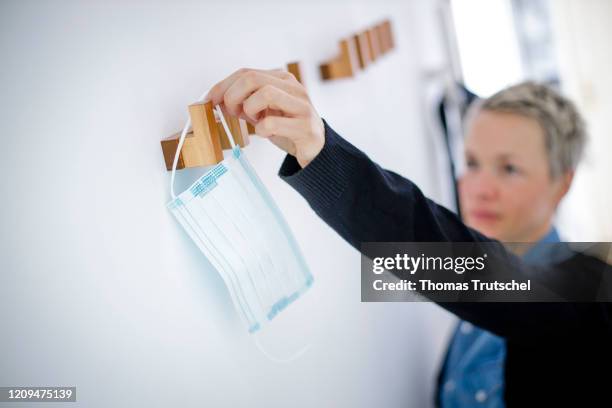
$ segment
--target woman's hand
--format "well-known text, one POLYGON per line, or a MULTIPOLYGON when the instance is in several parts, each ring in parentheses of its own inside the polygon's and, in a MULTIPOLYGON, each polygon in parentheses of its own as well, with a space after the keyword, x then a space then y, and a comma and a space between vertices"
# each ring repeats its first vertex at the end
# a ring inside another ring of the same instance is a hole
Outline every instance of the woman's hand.
POLYGON ((257 135, 269 139, 280 148, 295 157, 302 168, 306 167, 318 154, 322 149, 325 141, 323 122, 313 106, 304 88, 291 73, 280 70, 259 70, 242 68, 218 83, 211 89, 206 98, 216 104, 221 104, 228 113, 242 118, 253 124, 257 135))

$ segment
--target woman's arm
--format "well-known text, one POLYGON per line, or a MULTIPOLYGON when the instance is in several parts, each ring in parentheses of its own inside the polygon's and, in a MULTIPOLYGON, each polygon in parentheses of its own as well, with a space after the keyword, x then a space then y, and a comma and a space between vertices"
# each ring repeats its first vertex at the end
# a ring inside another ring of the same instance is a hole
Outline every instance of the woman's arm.
MULTIPOLYGON (((320 217, 354 247, 360 251, 362 242, 486 242, 492 240, 464 225, 455 214, 426 198, 414 183, 390 171, 382 169, 362 152, 338 135, 329 125, 325 122, 325 144, 319 154, 303 169, 292 155, 287 155, 278 174, 305 198, 316 213, 320 217)), ((548 303, 468 303, 456 302, 439 304, 461 318, 506 338, 532 340, 537 336, 569 334, 578 330, 585 331, 595 318, 597 326, 610 324, 608 307, 604 304, 548 303)), ((504 257, 504 263, 512 262, 518 274, 527 274, 530 267, 513 255, 505 251, 500 243, 498 254, 493 256, 504 257)))

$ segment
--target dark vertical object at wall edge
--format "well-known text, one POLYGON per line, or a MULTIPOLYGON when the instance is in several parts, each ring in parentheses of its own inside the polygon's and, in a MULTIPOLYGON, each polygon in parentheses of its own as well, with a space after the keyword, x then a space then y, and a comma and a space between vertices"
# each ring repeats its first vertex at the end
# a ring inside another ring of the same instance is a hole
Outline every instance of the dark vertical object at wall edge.
MULTIPOLYGON (((458 186, 458 180, 455 160, 453 155, 451 139, 445 113, 446 106, 449 102, 445 94, 438 106, 438 112, 443 130, 443 134, 447 157, 449 162, 449 170, 452 183, 453 193, 456 209, 457 216, 462 219, 458 186)), ((464 118, 467 109, 474 100, 478 99, 478 96, 471 92, 462 84, 456 84, 457 88, 460 92, 464 103, 459 108, 462 119, 464 118)))

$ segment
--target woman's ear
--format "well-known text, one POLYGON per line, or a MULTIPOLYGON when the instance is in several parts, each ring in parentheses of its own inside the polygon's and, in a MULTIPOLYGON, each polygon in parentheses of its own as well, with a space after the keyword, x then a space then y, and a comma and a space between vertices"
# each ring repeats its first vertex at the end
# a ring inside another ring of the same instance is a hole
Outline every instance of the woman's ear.
POLYGON ((558 185, 555 193, 556 205, 558 205, 563 198, 568 192, 570 188, 575 174, 574 170, 569 170, 560 175, 557 181, 558 185))

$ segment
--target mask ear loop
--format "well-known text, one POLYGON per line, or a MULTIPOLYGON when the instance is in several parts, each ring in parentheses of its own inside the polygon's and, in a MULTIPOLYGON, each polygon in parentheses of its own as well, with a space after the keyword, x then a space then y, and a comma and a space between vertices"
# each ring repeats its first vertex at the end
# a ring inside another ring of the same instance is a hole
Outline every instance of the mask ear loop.
POLYGON ((259 339, 258 334, 253 334, 255 344, 260 352, 267 358, 275 363, 284 364, 292 362, 296 360, 306 353, 310 349, 311 345, 309 344, 306 345, 292 355, 286 358, 280 358, 273 356, 265 350, 259 339))
POLYGON ((226 134, 228 137, 232 149, 234 149, 236 146, 233 136, 230 131, 228 126, 221 109, 219 105, 215 105, 214 111, 216 115, 220 120, 222 124, 226 134))
MULTIPOLYGON (((189 115, 181 133, 173 161, 170 184, 170 190, 171 196, 173 200, 177 198, 174 189, 174 185, 176 169, 178 164, 178 161, 185 139, 188 130, 191 126, 191 119, 189 115)), ((208 93, 208 91, 204 92, 197 101, 202 101, 208 93)))

